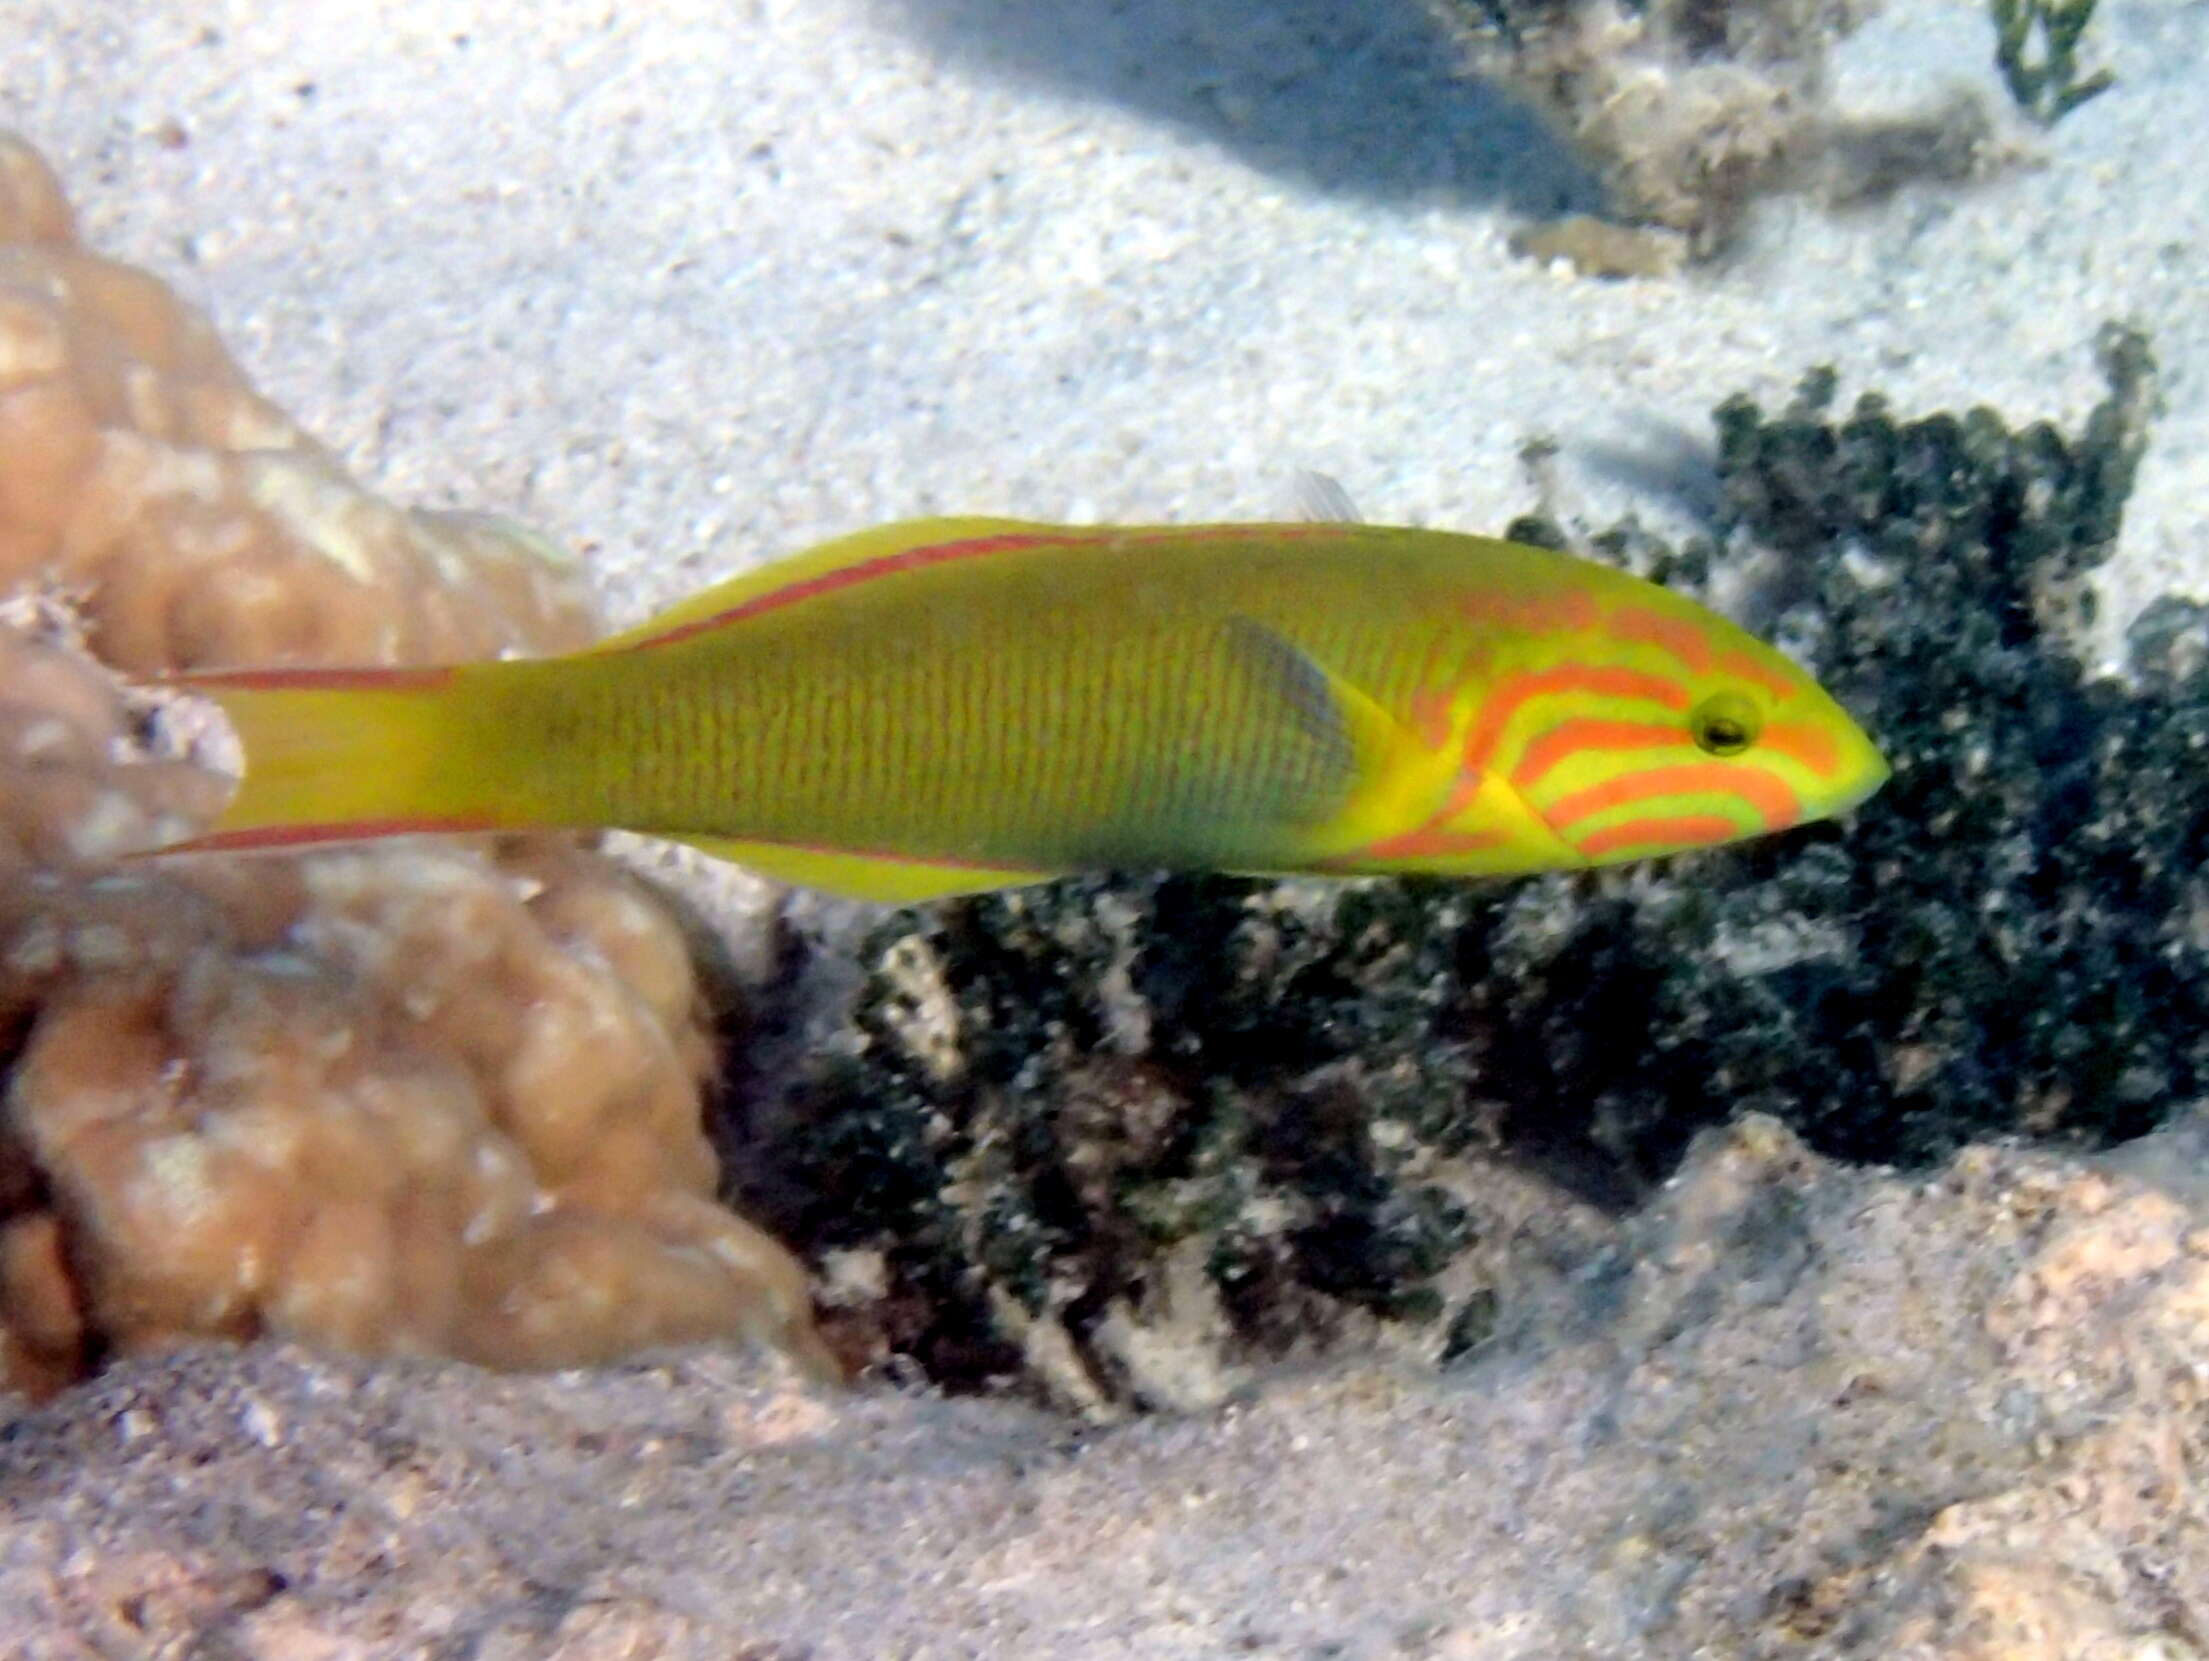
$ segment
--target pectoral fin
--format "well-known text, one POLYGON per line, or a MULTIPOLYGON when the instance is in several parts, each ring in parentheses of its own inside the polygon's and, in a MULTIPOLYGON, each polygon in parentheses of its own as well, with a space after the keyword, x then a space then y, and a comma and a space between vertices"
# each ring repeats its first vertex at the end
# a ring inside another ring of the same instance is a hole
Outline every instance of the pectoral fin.
POLYGON ((1289 705, 1309 742, 1320 747, 1338 782, 1329 816, 1310 826, 1305 857, 1322 862, 1366 845, 1431 815, 1445 798, 1455 774, 1454 760, 1421 744, 1411 730, 1353 682, 1326 667, 1296 643, 1256 620, 1237 618, 1231 626, 1235 647, 1289 705))

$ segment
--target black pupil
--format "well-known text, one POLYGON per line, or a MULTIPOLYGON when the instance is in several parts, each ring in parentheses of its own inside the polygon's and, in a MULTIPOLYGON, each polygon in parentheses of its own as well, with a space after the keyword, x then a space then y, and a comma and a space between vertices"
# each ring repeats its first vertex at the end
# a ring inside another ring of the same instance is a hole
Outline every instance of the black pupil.
POLYGON ((1728 751, 1744 747, 1748 740, 1747 733, 1742 724, 1731 718, 1719 716, 1710 718, 1705 723, 1703 736, 1705 747, 1715 751, 1728 751))

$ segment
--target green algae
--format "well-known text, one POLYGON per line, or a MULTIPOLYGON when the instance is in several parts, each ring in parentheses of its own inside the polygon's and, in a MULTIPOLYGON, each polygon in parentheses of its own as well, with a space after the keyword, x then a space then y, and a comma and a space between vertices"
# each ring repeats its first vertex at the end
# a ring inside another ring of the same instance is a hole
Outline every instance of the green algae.
POLYGON ((2082 38, 2096 11, 2098 0, 1989 0, 1997 37, 1996 61, 2014 101, 2028 117, 2043 127, 2051 127, 2068 113, 2113 86, 2115 77, 2107 70, 2083 71, 2078 58, 2082 38))

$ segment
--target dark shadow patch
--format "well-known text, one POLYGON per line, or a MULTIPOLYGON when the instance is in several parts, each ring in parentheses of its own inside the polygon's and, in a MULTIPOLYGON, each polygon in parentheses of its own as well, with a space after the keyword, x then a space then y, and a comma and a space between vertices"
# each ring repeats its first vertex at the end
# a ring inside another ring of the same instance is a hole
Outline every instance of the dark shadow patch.
POLYGON ((1126 108, 1215 145, 1258 171, 1322 192, 1389 201, 1462 206, 1500 205, 1536 218, 1596 209, 1599 197, 1591 177, 1523 106, 1503 92, 1456 75, 1458 49, 1442 29, 1409 0, 880 0, 883 6, 953 65, 1126 108))

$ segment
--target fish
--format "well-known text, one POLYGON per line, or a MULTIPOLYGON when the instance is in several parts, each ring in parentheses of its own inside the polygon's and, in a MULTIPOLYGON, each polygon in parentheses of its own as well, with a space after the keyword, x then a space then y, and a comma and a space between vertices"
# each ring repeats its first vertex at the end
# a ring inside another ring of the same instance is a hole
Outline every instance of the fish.
POLYGON ((1726 843, 1844 814, 1881 786, 1888 763, 1840 704, 1786 656, 1689 598, 1572 554, 1467 533, 1344 522, 1074 526, 985 518, 933 518, 861 530, 722 582, 626 632, 569 655, 417 667, 209 669, 174 680, 220 705, 242 745, 243 779, 214 825, 166 852, 283 848, 403 834, 618 828, 673 839, 784 882, 890 904, 1017 886, 1080 870, 1138 869, 1345 877, 1418 872, 1479 878, 1587 868, 1726 843))

